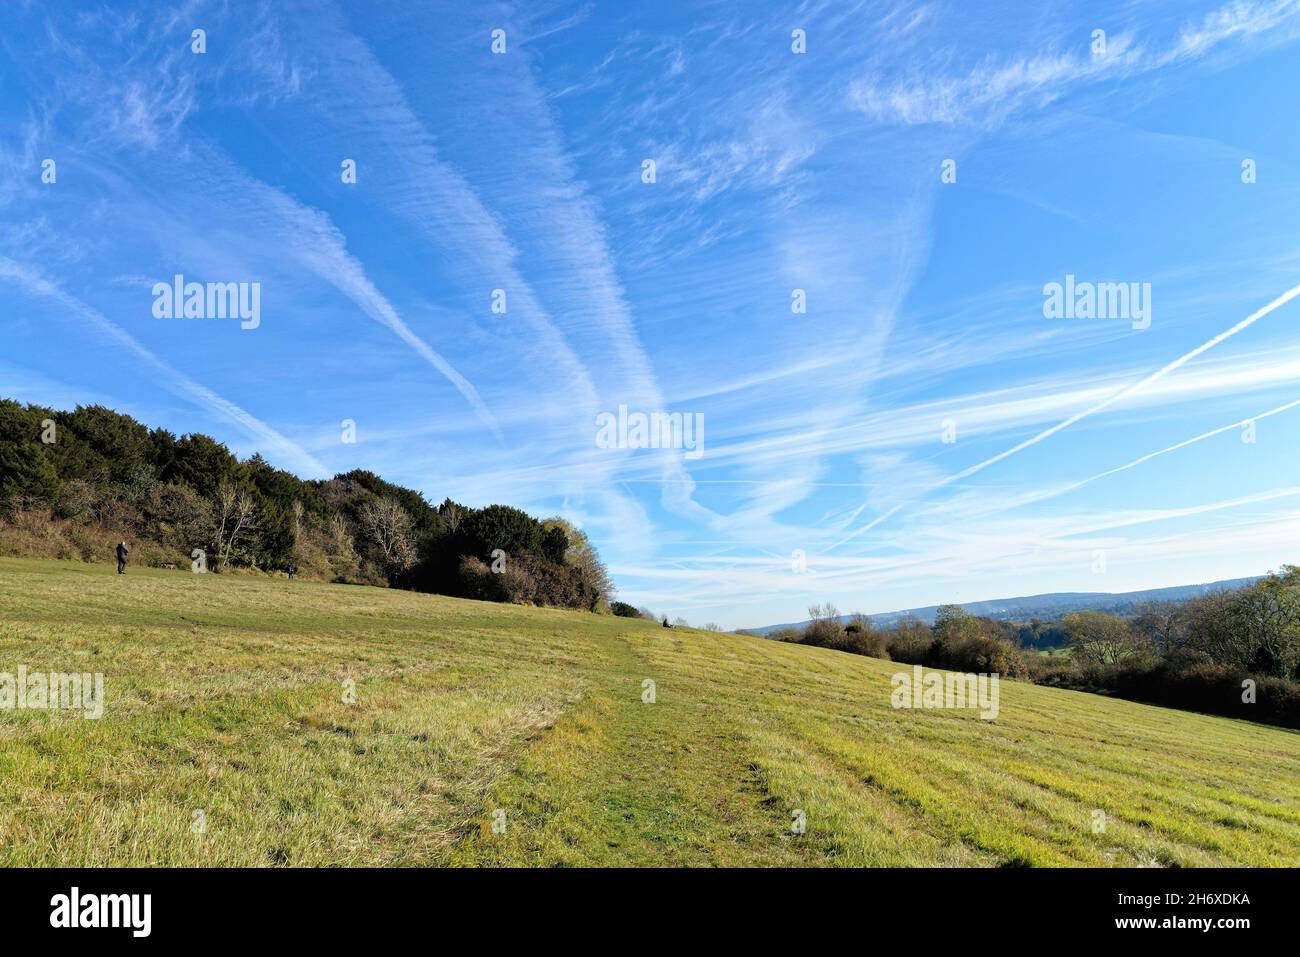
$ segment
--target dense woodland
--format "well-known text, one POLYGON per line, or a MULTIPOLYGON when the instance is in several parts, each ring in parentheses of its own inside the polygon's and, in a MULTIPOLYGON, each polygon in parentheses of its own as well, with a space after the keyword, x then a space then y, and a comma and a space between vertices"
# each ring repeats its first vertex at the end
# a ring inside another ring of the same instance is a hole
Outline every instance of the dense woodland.
POLYGON ((608 612, 613 586, 586 534, 561 518, 538 520, 515 508, 498 504, 475 510, 447 499, 434 507, 418 492, 391 484, 369 471, 357 470, 324 481, 306 480, 271 466, 258 454, 242 462, 222 444, 203 434, 175 435, 98 405, 65 412, 0 399, 0 554, 111 561, 117 541, 127 540, 131 564, 190 568, 199 549, 208 571, 227 572, 245 569, 277 572, 295 564, 301 576, 339 582, 381 584, 451 595, 608 612))
POLYGON ((970 615, 957 605, 941 606, 932 627, 915 617, 879 628, 865 615, 854 615, 845 623, 837 609, 828 604, 810 607, 810 622, 803 628, 776 632, 768 637, 912 664, 1000 675, 1212 713, 1300 728, 1300 567, 1287 566, 1242 588, 1220 590, 1188 601, 1149 603, 1126 617, 1095 611, 1072 612, 1050 629, 1040 621, 1025 625, 970 615), (1041 654, 1043 636, 1061 630, 1066 638, 1065 654, 1041 654))

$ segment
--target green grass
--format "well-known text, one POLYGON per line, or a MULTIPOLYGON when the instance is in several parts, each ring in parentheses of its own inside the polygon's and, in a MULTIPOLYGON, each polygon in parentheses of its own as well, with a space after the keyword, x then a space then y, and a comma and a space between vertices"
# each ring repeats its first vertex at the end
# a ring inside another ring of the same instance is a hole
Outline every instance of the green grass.
POLYGON ((0 669, 104 672, 107 703, 100 721, 46 711, 0 711, 0 863, 8 865, 1159 865, 1300 865, 1300 736, 1292 731, 1028 684, 1002 682, 1000 717, 988 723, 971 712, 893 710, 889 702, 891 663, 756 639, 555 610, 502 606, 380 589, 136 569, 120 579, 109 566, 0 558, 0 669), (791 812, 806 812, 806 834, 791 834, 791 812), (642 703, 645 678, 656 681, 656 703, 642 703), (356 681, 356 704, 344 703, 342 681, 356 681), (206 833, 190 830, 195 810, 206 813, 206 833), (490 828, 497 808, 506 811, 506 833, 490 828), (1092 832, 1095 809, 1107 815, 1105 833, 1092 832))

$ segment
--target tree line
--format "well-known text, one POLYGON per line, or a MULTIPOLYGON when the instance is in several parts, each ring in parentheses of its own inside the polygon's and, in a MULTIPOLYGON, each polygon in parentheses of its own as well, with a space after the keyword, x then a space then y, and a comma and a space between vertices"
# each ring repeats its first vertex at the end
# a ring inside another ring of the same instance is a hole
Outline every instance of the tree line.
POLYGON ((1040 654, 1037 647, 1046 629, 970 615, 957 605, 941 605, 932 626, 913 616, 884 627, 875 626, 867 615, 855 614, 846 621, 832 604, 811 606, 809 623, 802 629, 786 628, 767 637, 889 660, 968 672, 980 672, 1140 700, 1163 705, 1300 728, 1300 567, 1287 566, 1241 588, 1221 590, 1182 602, 1149 602, 1127 617, 1093 610, 1069 613, 1057 625, 1067 640, 1063 654, 1040 654))
POLYGON ((215 439, 199 433, 177 436, 101 406, 80 406, 70 413, 0 398, 0 554, 107 561, 117 540, 129 540, 134 564, 189 566, 200 559, 211 571, 279 571, 295 564, 301 576, 339 582, 385 585, 458 596, 608 612, 614 587, 586 533, 559 517, 540 520, 504 504, 475 509, 447 499, 435 507, 421 493, 388 482, 368 470, 354 470, 327 480, 305 480, 271 465, 258 454, 242 461, 215 439))

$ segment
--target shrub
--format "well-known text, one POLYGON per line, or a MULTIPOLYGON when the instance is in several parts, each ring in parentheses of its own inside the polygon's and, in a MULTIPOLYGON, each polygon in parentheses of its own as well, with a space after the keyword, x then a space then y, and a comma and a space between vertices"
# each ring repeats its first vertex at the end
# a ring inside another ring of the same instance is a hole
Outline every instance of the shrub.
POLYGON ((839 610, 833 605, 828 603, 810 606, 808 610, 810 619, 803 632, 802 643, 820 647, 844 649, 844 630, 840 622, 839 610))
POLYGON ((459 566, 459 595, 474 599, 590 610, 599 596, 594 590, 585 586, 579 569, 545 560, 533 555, 524 555, 506 559, 500 571, 495 571, 485 562, 475 556, 462 556, 459 566))
POLYGON ((910 664, 923 664, 928 660, 933 642, 930 628, 920 619, 910 616, 903 619, 884 632, 888 654, 894 660, 910 664))
POLYGON ((1022 650, 1007 640, 983 634, 972 634, 951 639, 942 645, 936 644, 932 649, 930 662, 932 666, 967 672, 998 674, 1005 677, 1026 677, 1029 673, 1022 650))
POLYGON ((1271 677, 1264 677, 1257 680, 1257 702, 1255 706, 1260 710, 1255 719, 1292 728, 1300 729, 1300 683, 1271 677))
POLYGON ((851 653, 887 660, 891 658, 888 648, 888 641, 884 634, 874 629, 866 630, 850 625, 845 631, 845 649, 851 653))
POLYGON ((1077 678, 1077 671, 1069 656, 1060 654, 1047 655, 1027 653, 1023 656, 1026 664, 1029 678, 1036 683, 1051 685, 1071 685, 1077 678))

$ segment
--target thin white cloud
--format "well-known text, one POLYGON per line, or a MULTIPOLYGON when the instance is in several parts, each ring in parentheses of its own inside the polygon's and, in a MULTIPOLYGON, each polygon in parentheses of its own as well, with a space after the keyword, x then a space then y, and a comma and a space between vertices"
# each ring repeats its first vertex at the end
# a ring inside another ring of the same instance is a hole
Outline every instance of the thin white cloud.
POLYGON ((1120 390, 1107 398, 1024 441, 1000 453, 942 480, 935 488, 964 479, 1043 441, 1055 434, 1131 396, 1141 392, 1200 355, 1240 332, 1300 295, 1300 283, 1277 297, 1233 326, 1138 381, 1120 390))
POLYGON ((1300 5, 1294 0, 1234 0, 1195 23, 1186 23, 1163 49, 1141 46, 1130 31, 1106 36, 1104 52, 1094 53, 1080 40, 1081 52, 1050 52, 978 64, 963 75, 943 75, 941 68, 918 67, 913 77, 891 81, 878 74, 861 76, 849 85, 849 103, 874 121, 911 125, 924 123, 994 125, 1014 112, 1049 104, 1077 85, 1147 73, 1190 60, 1202 58, 1233 40, 1243 40, 1272 34, 1271 42, 1283 42, 1295 38, 1300 5))
POLYGON ((448 379, 498 440, 503 437, 491 412, 473 384, 413 331, 390 302, 368 277, 360 261, 347 251, 345 238, 324 213, 305 206, 265 184, 249 183, 241 191, 256 199, 260 198, 266 211, 269 228, 282 231, 285 241, 318 276, 333 285, 354 302, 372 319, 389 329, 422 358, 448 379))
MULTIPOLYGON (((1102 400, 1021 442, 993 456, 937 481, 926 489, 927 493, 963 480, 1042 442, 1069 427, 1125 399, 1144 391, 1193 359, 1220 344, 1291 301, 1300 295, 1300 284, 1289 289, 1242 320, 1193 349, 1137 381, 1109 395, 1102 400)), ((838 547, 859 537, 899 511, 899 506, 843 538, 833 547, 838 547)))
POLYGON ((1159 457, 1169 454, 1223 433, 1244 428, 1258 421, 1300 406, 1300 398, 1271 409, 1205 432, 1179 442, 1145 454, 1121 465, 1102 471, 1084 479, 1047 491, 1027 495, 1017 503, 1021 505, 1035 503, 1063 495, 1110 476, 1130 470, 1159 457))
POLYGON ((98 331, 161 375, 164 386, 175 395, 201 408, 230 420, 260 441, 272 457, 279 456, 295 471, 313 477, 327 477, 331 472, 306 451, 262 421, 212 390, 177 371, 98 311, 75 298, 33 270, 6 257, 0 256, 0 278, 17 285, 29 294, 51 300, 69 312, 92 324, 98 331))

